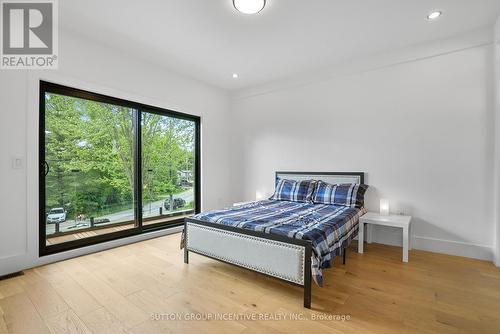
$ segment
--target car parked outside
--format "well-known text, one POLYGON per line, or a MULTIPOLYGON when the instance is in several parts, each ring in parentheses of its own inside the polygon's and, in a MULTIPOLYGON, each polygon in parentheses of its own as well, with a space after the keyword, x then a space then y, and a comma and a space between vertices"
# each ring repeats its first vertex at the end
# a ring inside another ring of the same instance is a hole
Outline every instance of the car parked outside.
POLYGON ((185 200, 181 198, 174 198, 173 201, 173 206, 171 209, 171 201, 170 197, 167 197, 164 202, 164 207, 167 211, 180 209, 181 208, 185 206, 186 204, 185 200))
POLYGON ((67 213, 65 209, 63 208, 52 208, 49 212, 47 218, 47 222, 50 223, 60 223, 65 222, 67 217, 67 213))

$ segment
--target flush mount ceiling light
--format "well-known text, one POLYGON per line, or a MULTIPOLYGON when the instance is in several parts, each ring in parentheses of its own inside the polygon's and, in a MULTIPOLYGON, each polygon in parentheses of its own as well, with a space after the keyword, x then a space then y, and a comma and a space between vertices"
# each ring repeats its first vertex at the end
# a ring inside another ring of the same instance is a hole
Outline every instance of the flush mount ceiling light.
POLYGON ((233 0, 233 5, 235 9, 242 13, 247 14, 255 14, 259 12, 264 8, 266 4, 266 0, 233 0))
POLYGON ((237 73, 233 73, 232 75, 233 79, 237 79, 238 78, 238 74, 237 73))
POLYGON ((430 20, 434 20, 438 18, 442 15, 442 12, 440 11, 434 11, 432 12, 427 15, 427 19, 430 20))

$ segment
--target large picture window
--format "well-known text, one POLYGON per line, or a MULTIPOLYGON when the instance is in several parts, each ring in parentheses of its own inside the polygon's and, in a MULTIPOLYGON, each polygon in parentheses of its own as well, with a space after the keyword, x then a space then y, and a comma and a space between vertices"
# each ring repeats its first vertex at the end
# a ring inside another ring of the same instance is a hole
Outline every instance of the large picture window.
POLYGON ((200 121, 198 117, 41 81, 40 86, 40 254, 44 255, 141 233, 155 229, 176 226, 182 223, 183 219, 199 211, 200 198, 200 121))

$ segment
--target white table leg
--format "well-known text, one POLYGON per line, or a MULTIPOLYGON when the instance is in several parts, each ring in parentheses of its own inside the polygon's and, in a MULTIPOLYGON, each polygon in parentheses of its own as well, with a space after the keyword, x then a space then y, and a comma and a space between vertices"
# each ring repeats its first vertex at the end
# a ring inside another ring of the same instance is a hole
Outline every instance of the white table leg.
POLYGON ((412 236, 412 227, 410 223, 409 228, 409 250, 412 250, 413 243, 412 236))
POLYGON ((364 232, 364 223, 360 222, 359 223, 358 241, 358 253, 363 253, 364 232))
POLYGON ((367 224, 366 229, 367 227, 367 233, 366 240, 369 245, 370 243, 371 245, 372 241, 373 225, 371 224, 367 224))
POLYGON ((404 227, 403 230, 403 262, 408 262, 408 258, 409 240, 409 229, 408 227, 404 227))

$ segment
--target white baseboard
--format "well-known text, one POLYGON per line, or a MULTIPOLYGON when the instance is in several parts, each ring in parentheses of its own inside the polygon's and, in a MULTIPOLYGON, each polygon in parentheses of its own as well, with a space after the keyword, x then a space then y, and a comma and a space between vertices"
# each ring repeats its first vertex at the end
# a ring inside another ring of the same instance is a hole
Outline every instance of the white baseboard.
MULTIPOLYGON (((495 259, 494 250, 494 246, 483 245, 467 242, 411 235, 411 244, 413 249, 423 250, 433 252, 484 260, 490 261, 496 263, 499 267, 498 259, 495 259)), ((372 242, 394 246, 402 247, 402 236, 401 229, 397 228, 383 227, 375 226, 373 230, 373 238, 372 242)))
POLYGON ((490 261, 494 262, 494 255, 493 246, 477 244, 466 242, 425 237, 413 236, 413 248, 423 250, 434 252, 465 257, 490 261))
POLYGON ((182 226, 155 231, 124 238, 114 240, 98 244, 67 251, 51 255, 40 257, 36 254, 27 254, 29 253, 11 256, 6 258, 0 259, 0 276, 6 275, 31 268, 76 257, 109 249, 133 243, 163 236, 175 233, 182 231, 183 226, 182 226))

